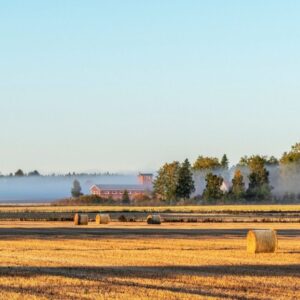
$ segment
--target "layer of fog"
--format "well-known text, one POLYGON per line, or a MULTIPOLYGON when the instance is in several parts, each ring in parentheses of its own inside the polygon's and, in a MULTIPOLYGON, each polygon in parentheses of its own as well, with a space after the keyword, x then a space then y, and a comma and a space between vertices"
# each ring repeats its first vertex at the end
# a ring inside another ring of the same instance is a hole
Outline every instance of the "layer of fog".
MULTIPOLYGON (((291 164, 289 165, 279 165, 265 166, 269 173, 269 181, 272 188, 272 195, 283 198, 287 194, 293 194, 297 195, 300 194, 300 166, 296 164, 291 164)), ((232 180, 234 176, 236 169, 240 170, 243 176, 246 188, 248 187, 249 181, 248 177, 251 171, 246 167, 242 167, 233 167, 228 170, 220 169, 215 170, 211 173, 221 176, 229 187, 232 185, 232 180)), ((205 178, 208 172, 212 172, 210 171, 196 171, 193 173, 193 177, 195 185, 195 192, 192 196, 200 195, 202 194, 206 184, 205 178)))
MULTIPOLYGON (((5 203, 28 202, 38 202, 43 203, 72 196, 71 195, 71 189, 74 178, 79 180, 84 194, 89 194, 90 187, 94 184, 137 184, 137 175, 85 175, 83 176, 35 176, 13 177, 0 177, 0 202, 5 203)), ((270 184, 273 188, 272 195, 283 198, 287 193, 296 195, 300 194, 300 167, 296 165, 291 165, 287 166, 268 166, 270 184)), ((196 189, 193 196, 202 194, 206 184, 205 178, 208 171, 198 171, 193 174, 196 189)), ((212 172, 223 177, 229 187, 237 167, 233 167, 228 170, 220 169, 212 172)), ((249 182, 248 177, 250 170, 246 167, 238 167, 241 171, 247 188, 249 182)))
POLYGON ((5 203, 30 202, 38 202, 43 203, 52 201, 58 199, 66 198, 71 196, 71 190, 74 179, 78 179, 81 185, 83 194, 89 194, 90 187, 94 184, 137 184, 137 175, 92 175, 90 176, 86 175, 84 176, 35 176, 13 177, 0 177, 0 202, 5 203))

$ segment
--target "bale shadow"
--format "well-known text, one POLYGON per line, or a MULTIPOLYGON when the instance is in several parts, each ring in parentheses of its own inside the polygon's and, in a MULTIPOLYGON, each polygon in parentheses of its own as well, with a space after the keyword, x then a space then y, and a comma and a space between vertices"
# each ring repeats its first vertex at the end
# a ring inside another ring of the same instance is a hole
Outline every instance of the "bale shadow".
MULTIPOLYGON (((7 267, 0 267, 0 277, 13 276, 17 281, 19 277, 31 278, 41 276, 55 276, 74 279, 88 280, 97 284, 97 282, 105 283, 109 286, 122 287, 126 287, 130 286, 135 288, 152 289, 163 292, 165 291, 207 297, 228 298, 232 299, 232 293, 237 292, 234 287, 222 287, 222 291, 215 292, 208 286, 172 286, 172 279, 178 278, 178 276, 197 276, 201 277, 206 276, 214 277, 227 276, 236 276, 238 281, 241 276, 264 277, 293 276, 295 279, 300 277, 300 264, 288 265, 259 265, 255 264, 245 265, 224 265, 190 266, 181 265, 169 266, 121 266, 111 267, 103 266, 95 267, 91 266, 83 267, 23 267, 19 266, 7 267), (158 280, 157 284, 153 283, 139 282, 132 280, 141 278, 158 280), (159 282, 166 282, 167 279, 171 280, 168 285, 159 282)), ((23 288, 2 285, 0 288, 3 291, 13 291, 18 293, 27 292, 38 296, 44 293, 37 287, 27 291, 23 288)), ((51 287, 43 292, 51 299, 56 293, 51 291, 51 287)), ((253 297, 246 297, 235 294, 234 299, 242 300, 243 299, 260 299, 253 297)))
POLYGON ((286 276, 300 277, 300 264, 277 265, 255 264, 243 264, 241 265, 218 265, 196 266, 177 265, 169 266, 100 266, 96 267, 92 266, 76 267, 40 267, 24 266, 0 267, 0 276, 23 276, 28 277, 46 275, 50 275, 84 279, 98 279, 107 277, 124 278, 153 278, 160 279, 171 278, 182 275, 199 276, 255 276, 267 277, 286 276))
MULTIPOLYGON (((248 229, 208 229, 190 228, 186 229, 182 228, 163 228, 159 227, 153 228, 119 228, 105 227, 93 228, 76 226, 72 227, 58 227, 36 228, 26 228, 22 227, 8 228, 0 228, 0 238, 18 239, 27 237, 40 239, 41 238, 50 238, 57 237, 66 239, 79 238, 95 238, 108 237, 113 238, 136 237, 143 236, 144 238, 151 237, 166 239, 164 238, 212 238, 216 237, 237 238, 244 238, 247 233, 248 229)), ((277 230, 279 236, 292 237, 300 236, 300 229, 290 229, 286 230, 277 230)))

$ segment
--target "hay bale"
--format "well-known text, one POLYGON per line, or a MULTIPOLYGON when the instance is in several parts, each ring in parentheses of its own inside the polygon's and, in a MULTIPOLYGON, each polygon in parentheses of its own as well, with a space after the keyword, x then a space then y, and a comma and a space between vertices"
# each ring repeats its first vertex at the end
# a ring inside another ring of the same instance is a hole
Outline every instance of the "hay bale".
POLYGON ((96 224, 107 224, 111 221, 110 218, 109 214, 97 214, 96 217, 96 224))
POLYGON ((272 253, 276 251, 277 247, 277 238, 276 231, 271 229, 270 230, 266 229, 260 229, 256 230, 249 230, 248 234, 247 235, 247 251, 250 253, 272 253))
POLYGON ((88 215, 86 214, 80 214, 76 213, 74 217, 74 224, 77 225, 88 225, 88 215))
POLYGON ((161 224, 161 219, 160 215, 156 214, 152 214, 154 215, 149 215, 147 218, 147 223, 150 224, 161 224))

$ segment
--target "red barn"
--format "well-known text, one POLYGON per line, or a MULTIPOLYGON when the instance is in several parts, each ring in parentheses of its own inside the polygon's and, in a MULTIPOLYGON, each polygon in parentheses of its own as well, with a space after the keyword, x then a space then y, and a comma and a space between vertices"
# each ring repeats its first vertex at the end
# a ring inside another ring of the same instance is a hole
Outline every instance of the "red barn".
POLYGON ((99 196, 103 198, 111 198, 115 200, 121 200, 124 192, 127 189, 130 199, 134 198, 134 196, 139 195, 144 195, 150 189, 147 189, 145 185, 105 185, 100 184, 96 185, 93 185, 90 190, 91 194, 99 196))

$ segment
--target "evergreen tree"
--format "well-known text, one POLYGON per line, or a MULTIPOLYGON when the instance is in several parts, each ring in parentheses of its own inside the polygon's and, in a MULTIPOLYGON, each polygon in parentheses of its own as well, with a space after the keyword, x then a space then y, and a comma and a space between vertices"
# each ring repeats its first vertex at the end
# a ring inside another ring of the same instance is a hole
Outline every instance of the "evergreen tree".
POLYGON ((213 202, 215 200, 221 199, 223 195, 223 193, 220 188, 223 182, 223 178, 221 176, 215 175, 211 173, 208 173, 206 176, 205 181, 206 179, 206 186, 203 192, 203 198, 209 202, 213 202))
POLYGON ((122 197, 122 203, 125 204, 129 204, 130 203, 130 199, 129 194, 127 190, 124 190, 122 197))
POLYGON ((232 187, 231 191, 234 197, 234 198, 238 200, 243 198, 245 194, 245 185, 242 173, 241 172, 238 168, 235 172, 234 177, 232 180, 232 187))
POLYGON ((82 195, 81 190, 81 186, 79 181, 75 179, 73 182, 73 186, 71 190, 71 193, 73 197, 80 197, 82 195))
POLYGON ((25 176, 24 172, 20 169, 19 169, 15 172, 15 176, 20 177, 25 176))
POLYGON ((154 191, 156 195, 164 200, 172 202, 172 201, 177 200, 176 194, 176 190, 178 181, 178 176, 180 168, 180 166, 179 162, 175 161, 172 163, 167 163, 162 167, 161 167, 155 180, 154 181, 154 191))
POLYGON ((192 194, 195 190, 195 189, 192 172, 191 170, 191 166, 188 159, 186 159, 182 164, 178 172, 178 180, 176 190, 176 196, 179 198, 190 198, 191 192, 192 194))
POLYGON ((36 170, 33 171, 28 173, 28 176, 40 176, 40 173, 36 170))
POLYGON ((249 185, 247 191, 247 196, 249 199, 264 200, 269 198, 271 194, 271 187, 269 183, 269 173, 265 167, 266 162, 265 158, 258 155, 254 156, 252 156, 248 161, 248 167, 250 168, 249 181, 249 185))
POLYGON ((221 165, 223 169, 227 170, 229 166, 229 161, 226 154, 224 154, 221 160, 221 165))

